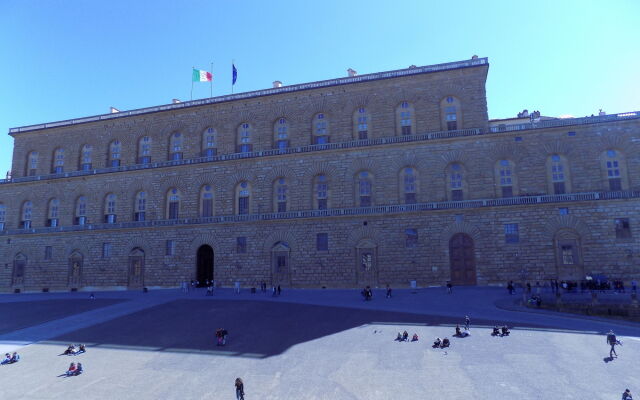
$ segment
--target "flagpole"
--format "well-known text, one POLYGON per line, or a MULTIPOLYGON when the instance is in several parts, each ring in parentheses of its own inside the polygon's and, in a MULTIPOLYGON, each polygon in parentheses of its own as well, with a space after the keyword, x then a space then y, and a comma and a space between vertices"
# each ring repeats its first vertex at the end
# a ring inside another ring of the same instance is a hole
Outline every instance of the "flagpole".
POLYGON ((193 70, 196 68, 192 66, 192 72, 191 89, 191 102, 193 99, 193 70))
POLYGON ((210 82, 210 97, 213 97, 212 91, 213 79, 213 62, 211 62, 211 70, 212 78, 210 82))
POLYGON ((232 83, 231 94, 233 94, 234 87, 233 80, 233 69, 235 65, 235 61, 236 60, 232 59, 232 83))

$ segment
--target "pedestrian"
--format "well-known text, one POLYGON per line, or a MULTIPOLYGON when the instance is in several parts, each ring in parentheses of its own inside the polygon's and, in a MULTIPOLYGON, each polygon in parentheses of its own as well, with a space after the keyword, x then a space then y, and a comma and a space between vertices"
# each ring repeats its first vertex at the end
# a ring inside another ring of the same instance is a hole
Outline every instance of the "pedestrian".
POLYGON ((240 293, 240 283, 239 281, 235 281, 235 293, 238 294, 240 293))
POLYGON ((632 292, 635 293, 637 292, 637 282, 635 279, 631 281, 632 292))
POLYGON ((607 335, 607 343, 611 346, 610 351, 610 358, 613 359, 613 355, 615 354, 615 358, 618 358, 617 354, 615 350, 615 346, 620 343, 617 339, 613 331, 611 329, 607 335))
POLYGON ((541 286, 539 281, 537 281, 536 284, 536 294, 539 295, 541 294, 541 286))
POLYGON ((280 296, 282 291, 281 288, 281 287, 279 284, 277 287, 277 295, 280 296))
POLYGON ((89 297, 91 300, 95 300, 95 296, 94 293, 91 293, 89 297))
POLYGON ((528 282, 526 283, 527 293, 530 294, 531 294, 531 290, 532 288, 530 283, 528 282))
POLYGON ((391 298, 392 290, 393 289, 391 289, 389 284, 387 284, 386 287, 386 298, 391 298))
POLYGON ((446 288, 447 286, 447 292, 448 294, 452 294, 452 286, 451 281, 447 281, 446 288))
POLYGON ((238 377, 235 381, 235 385, 236 395, 237 400, 244 400, 244 387, 242 379, 238 377))
POLYGON ((265 281, 262 281, 261 284, 261 291, 264 293, 266 293, 267 286, 265 281))
POLYGON ((470 323, 470 319, 469 316, 465 316, 465 329, 468 330, 469 328, 470 323))
POLYGON ((632 400, 632 395, 628 387, 622 395, 622 400, 632 400))
POLYGON ((276 286, 272 286, 272 297, 275 297, 276 295, 276 286))

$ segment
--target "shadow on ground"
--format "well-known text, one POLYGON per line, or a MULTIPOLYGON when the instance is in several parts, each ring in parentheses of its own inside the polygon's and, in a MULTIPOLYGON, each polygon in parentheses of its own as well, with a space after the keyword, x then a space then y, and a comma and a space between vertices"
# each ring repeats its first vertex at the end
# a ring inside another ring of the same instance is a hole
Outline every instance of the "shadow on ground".
MULTIPOLYGON (((384 311, 286 303, 277 303, 254 301, 215 301, 178 300, 56 337, 44 343, 60 344, 62 352, 64 345, 71 343, 84 343, 91 347, 112 347, 156 351, 201 352, 258 358, 264 358, 280 354, 295 345, 370 324, 397 325, 453 325, 463 322, 461 318, 434 316, 384 311), (229 330, 229 341, 225 347, 216 346, 214 334, 217 327, 229 330)), ((502 321, 473 320, 472 324, 491 326, 502 321)), ((393 341, 395 333, 390 331, 389 341, 393 341)), ((543 328, 538 325, 531 325, 532 328, 543 328)))
POLYGON ((112 305, 124 301, 119 299, 74 299, 72 300, 54 300, 32 301, 0 303, 0 334, 3 334, 38 325, 50 321, 67 317, 76 314, 112 305))

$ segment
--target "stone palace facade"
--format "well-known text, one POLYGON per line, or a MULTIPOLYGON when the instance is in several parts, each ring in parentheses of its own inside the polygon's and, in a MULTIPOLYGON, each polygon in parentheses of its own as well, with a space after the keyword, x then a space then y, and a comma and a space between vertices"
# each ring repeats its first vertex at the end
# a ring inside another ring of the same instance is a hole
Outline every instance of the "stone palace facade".
POLYGON ((255 286, 259 281, 291 287, 407 286, 411 280, 422 286, 451 282, 468 285, 502 284, 508 280, 583 279, 588 274, 603 274, 616 279, 640 279, 640 112, 565 119, 534 119, 516 124, 488 119, 485 87, 489 60, 475 57, 470 60, 300 84, 129 111, 10 129, 14 142, 12 175, 0 183, 0 291, 83 290, 178 286, 181 281, 215 279, 217 285, 255 286))

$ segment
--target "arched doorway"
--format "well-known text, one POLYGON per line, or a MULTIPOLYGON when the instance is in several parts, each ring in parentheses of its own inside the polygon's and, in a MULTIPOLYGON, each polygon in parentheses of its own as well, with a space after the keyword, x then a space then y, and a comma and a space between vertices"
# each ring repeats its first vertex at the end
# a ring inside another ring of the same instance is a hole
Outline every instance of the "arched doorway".
POLYGON ((68 286, 72 288, 77 288, 81 286, 82 275, 83 259, 83 254, 77 251, 73 251, 69 258, 68 286))
POLYGON ((377 257, 376 258, 377 248, 376 243, 369 239, 361 239, 356 246, 356 274, 357 284, 360 286, 377 286, 378 282, 377 257))
POLYGON ((129 254, 128 273, 128 284, 129 288, 140 288, 144 287, 144 275, 145 257, 145 253, 143 249, 135 247, 129 254))
POLYGON ((201 287, 206 285, 206 281, 213 281, 214 277, 214 252, 211 246, 207 245, 203 245, 198 248, 197 253, 197 271, 196 278, 199 282, 201 287))
POLYGON ((450 264, 451 274, 451 283, 457 285, 474 285, 477 283, 475 259, 475 252, 473 239, 468 235, 464 233, 457 233, 450 238, 449 245, 450 264))
POLYGON ((288 285, 290 282, 290 252, 291 250, 287 242, 280 241, 275 243, 271 250, 272 266, 272 285, 288 285))

